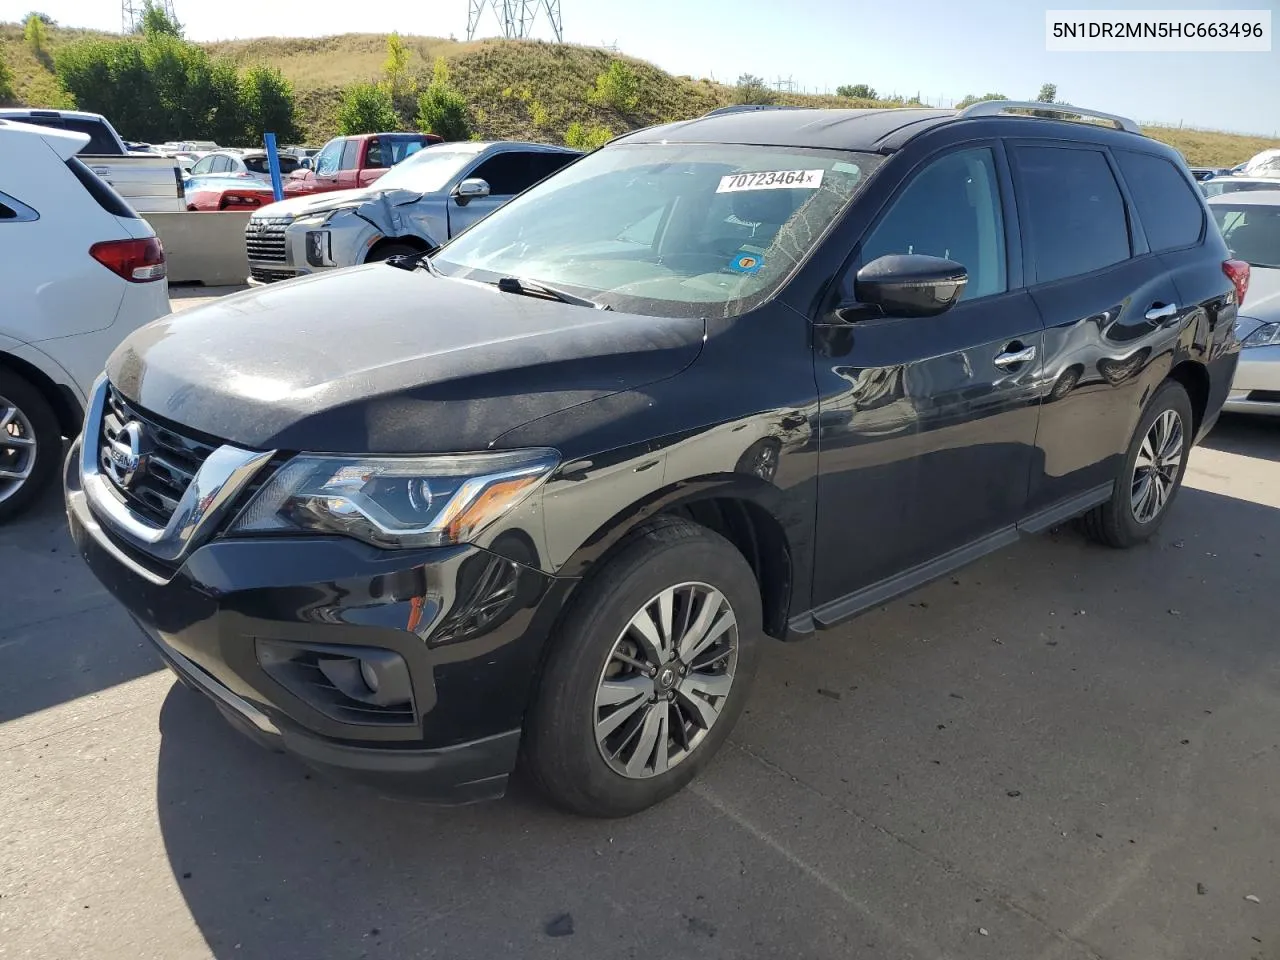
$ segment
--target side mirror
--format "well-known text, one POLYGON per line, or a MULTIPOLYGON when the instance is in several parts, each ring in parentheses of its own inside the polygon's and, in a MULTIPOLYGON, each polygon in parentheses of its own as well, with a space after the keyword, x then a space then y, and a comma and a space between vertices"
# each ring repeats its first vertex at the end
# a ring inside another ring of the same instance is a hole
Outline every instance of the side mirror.
POLYGON ((485 180, 478 178, 469 178, 461 181, 454 189, 453 194, 459 203, 464 205, 472 199, 490 196, 490 186, 485 180))
POLYGON ((878 306, 881 315, 891 317, 930 317, 944 313, 957 302, 967 283, 967 269, 955 261, 931 256, 910 254, 883 256, 863 266, 856 275, 854 286, 855 304, 842 304, 838 310, 841 314, 857 313, 857 306, 878 306))

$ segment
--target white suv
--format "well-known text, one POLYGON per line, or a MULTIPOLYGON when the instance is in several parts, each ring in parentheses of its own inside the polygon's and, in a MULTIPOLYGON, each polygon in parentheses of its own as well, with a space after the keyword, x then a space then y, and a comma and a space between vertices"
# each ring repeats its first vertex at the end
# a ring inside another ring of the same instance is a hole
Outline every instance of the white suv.
POLYGON ((62 438, 78 434, 85 400, 108 355, 123 338, 142 325, 169 312, 164 252, 151 227, 112 189, 75 157, 89 139, 84 134, 0 120, 0 282, 4 307, 0 312, 0 522, 18 513, 48 486, 62 455, 62 438))

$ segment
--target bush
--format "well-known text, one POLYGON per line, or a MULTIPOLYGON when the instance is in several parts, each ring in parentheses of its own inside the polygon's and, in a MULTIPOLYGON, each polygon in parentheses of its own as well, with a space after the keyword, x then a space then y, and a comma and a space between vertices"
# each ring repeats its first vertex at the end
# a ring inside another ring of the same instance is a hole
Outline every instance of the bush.
POLYGON ((537 129, 541 130, 547 128, 551 123, 550 113, 539 100, 535 99, 530 102, 530 117, 532 125, 537 129))
POLYGON ((565 144, 572 148, 587 151, 598 149, 615 136, 607 126, 595 125, 588 128, 581 123, 575 121, 569 125, 565 135, 565 144))
POLYGON ((183 27, 179 22, 169 16, 163 7, 159 6, 152 0, 145 0, 142 19, 138 25, 136 31, 148 37, 159 35, 182 37, 183 27))
POLYGON ((384 87, 371 83, 358 83, 347 88, 342 92, 341 101, 337 113, 338 132, 342 135, 351 135, 396 130, 401 124, 395 112, 390 94, 384 87))
POLYGON ((4 105, 16 101, 16 96, 13 84, 13 76, 11 71, 1 56, 0 59, 0 105, 4 105))
POLYGON ((438 57, 434 63, 431 83, 418 99, 417 125, 422 131, 436 134, 448 141, 463 141, 471 138, 472 133, 467 101, 450 83, 448 67, 443 57, 438 57))
POLYGON ((981 102, 1001 100, 1007 100, 1008 97, 1000 93, 987 93, 981 96, 966 95, 963 99, 956 103, 956 109, 963 109, 975 103, 981 102))
POLYGON ((776 101, 776 93, 767 86, 762 78, 749 74, 744 74, 739 77, 735 87, 733 100, 734 104, 755 105, 773 105, 776 101))
POLYGON ((258 65, 248 69, 239 81, 239 92, 243 115, 248 133, 256 138, 267 132, 273 132, 281 142, 286 143, 301 138, 296 116, 296 105, 292 86, 277 68, 258 65))
POLYGON ((867 99, 877 99, 877 93, 875 89, 866 84, 858 84, 854 85, 842 85, 837 87, 836 94, 843 97, 867 99))
POLYGON ((615 59, 611 61, 607 71, 597 76, 594 89, 588 94, 588 102, 594 105, 611 107, 616 110, 626 112, 635 110, 639 104, 639 79, 635 72, 623 61, 615 59))

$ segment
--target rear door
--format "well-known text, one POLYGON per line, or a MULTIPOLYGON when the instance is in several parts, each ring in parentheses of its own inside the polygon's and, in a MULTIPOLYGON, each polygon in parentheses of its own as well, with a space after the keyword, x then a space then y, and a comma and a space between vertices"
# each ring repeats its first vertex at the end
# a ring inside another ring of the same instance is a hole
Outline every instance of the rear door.
POLYGON ((861 266, 887 254, 926 254, 959 261, 970 277, 962 300, 940 317, 870 318, 850 324, 829 316, 815 330, 815 367, 819 391, 820 474, 814 599, 819 623, 831 622, 939 572, 939 565, 955 564, 1015 536, 1014 525, 1024 510, 1035 442, 1042 328, 1035 305, 1021 285, 1018 234, 1006 161, 998 141, 965 144, 922 162, 867 234, 846 273, 844 287, 852 292, 851 278, 861 266))
POLYGON ((1009 145, 1024 241, 1024 259, 1030 290, 1045 322, 1044 392, 1037 443, 1037 465, 1027 506, 1033 513, 1073 499, 1096 500, 1107 494, 1151 386, 1149 364, 1166 358, 1183 311, 1174 282, 1159 257, 1151 253, 1140 231, 1130 229, 1131 212, 1111 155, 1102 145, 1053 141, 1025 141, 1009 145))

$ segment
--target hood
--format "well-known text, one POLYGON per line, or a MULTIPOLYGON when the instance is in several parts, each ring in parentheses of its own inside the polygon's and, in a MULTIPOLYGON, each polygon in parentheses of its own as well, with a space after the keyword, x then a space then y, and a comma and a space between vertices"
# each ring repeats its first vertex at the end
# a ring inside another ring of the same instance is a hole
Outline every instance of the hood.
POLYGON ((346 206, 357 204, 367 198, 370 192, 369 187, 320 193, 309 193, 285 199, 261 208, 253 213, 253 218, 288 216, 295 219, 310 214, 324 212, 346 206))
POLYGON ((198 432, 256 449, 345 453, 419 453, 481 451, 506 431, 566 408, 673 376, 697 358, 704 336, 703 320, 655 318, 598 310, 502 292, 491 286, 378 264, 371 264, 240 293, 160 320, 135 332, 108 358, 107 373, 114 385, 143 409, 198 432))
POLYGON ((1264 322, 1280 322, 1280 268, 1255 267, 1251 267, 1249 288, 1244 299, 1244 303, 1239 309, 1239 314, 1244 317, 1251 317, 1264 322))

